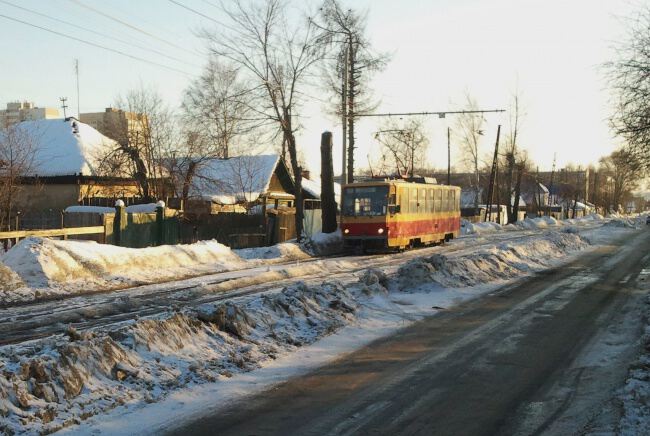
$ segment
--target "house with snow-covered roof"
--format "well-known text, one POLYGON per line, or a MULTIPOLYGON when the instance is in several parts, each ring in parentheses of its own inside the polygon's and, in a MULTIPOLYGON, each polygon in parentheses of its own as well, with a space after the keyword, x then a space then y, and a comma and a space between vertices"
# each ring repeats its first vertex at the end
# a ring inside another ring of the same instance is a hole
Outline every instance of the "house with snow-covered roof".
POLYGON ((295 199, 295 187, 294 182, 283 160, 276 153, 266 155, 248 155, 225 158, 215 158, 202 161, 195 170, 189 190, 188 201, 185 207, 186 211, 195 213, 244 212, 255 206, 262 206, 258 209, 288 207, 293 207, 295 199))
MULTIPOLYGON (((92 127, 80 122, 74 118, 66 119, 46 119, 20 122, 12 127, 25 140, 30 141, 33 157, 33 161, 26 172, 21 175, 21 189, 16 205, 21 212, 48 211, 60 211, 71 205, 81 204, 85 199, 97 197, 120 198, 137 197, 138 187, 134 180, 123 174, 101 175, 100 168, 103 158, 109 150, 115 147, 115 141, 103 135, 92 127)), ((7 135, 8 131, 0 131, 0 141, 2 135, 7 135)))

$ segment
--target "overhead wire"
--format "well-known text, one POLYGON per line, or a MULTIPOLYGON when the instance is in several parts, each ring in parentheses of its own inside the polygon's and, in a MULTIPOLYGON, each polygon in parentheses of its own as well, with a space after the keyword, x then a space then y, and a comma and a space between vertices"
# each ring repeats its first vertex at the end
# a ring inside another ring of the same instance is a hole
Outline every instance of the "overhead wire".
POLYGON ((143 58, 115 49, 80 38, 73 36, 35 24, 13 17, 2 14, 0 14, 0 17, 12 21, 48 32, 53 34, 85 44, 121 55, 135 60, 153 65, 173 71, 183 74, 187 76, 192 76, 190 73, 174 67, 143 58))
POLYGON ((146 35, 154 39, 181 50, 186 51, 188 50, 187 47, 182 47, 172 42, 168 41, 153 34, 145 30, 131 24, 119 18, 113 16, 91 6, 84 3, 79 0, 68 0, 79 6, 89 10, 104 17, 120 24, 138 32, 146 35))
MULTIPOLYGON (((224 27, 230 30, 235 30, 231 27, 210 16, 203 13, 184 4, 176 0, 167 0, 170 2, 195 14, 211 21, 215 23, 220 26, 224 27)), ((215 7, 212 3, 207 3, 215 7)))
POLYGON ((15 8, 40 16, 50 20, 65 24, 78 29, 92 33, 96 35, 116 41, 143 50, 148 51, 167 58, 196 68, 197 66, 177 57, 169 55, 156 49, 140 45, 132 41, 128 41, 88 28, 76 24, 65 20, 50 16, 46 14, 18 5, 17 5, 5 0, 0 0, 0 3, 6 4, 15 8))

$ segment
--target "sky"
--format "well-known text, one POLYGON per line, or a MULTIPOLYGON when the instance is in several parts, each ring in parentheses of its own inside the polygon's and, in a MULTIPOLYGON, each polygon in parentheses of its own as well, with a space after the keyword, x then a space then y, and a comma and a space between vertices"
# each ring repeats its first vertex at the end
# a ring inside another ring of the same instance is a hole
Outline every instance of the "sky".
MULTIPOLYGON (((608 127, 612 101, 602 65, 615 56, 613 45, 625 37, 625 17, 632 16, 642 3, 626 0, 358 0, 341 2, 348 7, 367 11, 367 34, 376 50, 390 54, 391 59, 384 71, 376 75, 371 84, 380 103, 379 113, 461 110, 467 92, 485 109, 508 108, 513 95, 518 89, 525 114, 519 141, 542 171, 551 168, 555 156, 558 166, 592 164, 621 144, 608 127)), ((214 29, 215 23, 174 3, 183 4, 223 22, 223 13, 217 8, 218 0, 0 0, 0 26, 0 108, 10 101, 25 100, 47 107, 60 107, 59 97, 68 97, 69 113, 100 111, 112 104, 118 95, 143 84, 156 88, 170 106, 179 106, 183 91, 208 59, 205 44, 196 34, 202 28, 214 29), (17 19, 153 62, 156 66, 5 18, 17 19), (80 97, 77 101, 74 62, 79 61, 80 97), (41 13, 37 15, 14 7, 9 3, 41 13), (80 29, 52 19, 63 20, 86 29, 80 29)), ((300 112, 302 127, 297 136, 306 164, 318 174, 320 135, 325 129, 334 132, 335 173, 340 171, 340 124, 326 115, 322 101, 323 90, 313 89, 309 93, 320 97, 306 103, 300 112)), ((452 128, 452 165, 459 168, 464 164, 454 131, 454 117, 429 117, 424 120, 430 144, 425 154, 428 165, 440 168, 446 167, 446 129, 452 128)), ((379 145, 374 138, 382 119, 359 120, 356 157, 359 167, 378 160, 379 145)), ((486 163, 490 159, 498 124, 508 125, 508 114, 487 114, 482 149, 486 163)), ((317 0, 303 2, 311 11, 318 7, 317 0)))

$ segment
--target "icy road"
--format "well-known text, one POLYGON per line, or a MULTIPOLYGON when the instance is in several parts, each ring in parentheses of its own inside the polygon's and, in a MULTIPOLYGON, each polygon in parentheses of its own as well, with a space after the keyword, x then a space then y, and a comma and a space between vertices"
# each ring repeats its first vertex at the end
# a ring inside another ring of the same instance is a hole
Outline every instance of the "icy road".
POLYGON ((280 385, 273 389, 177 429, 173 434, 267 435, 427 434, 584 434, 615 430, 612 424, 618 417, 611 400, 612 391, 623 383, 641 323, 639 314, 640 300, 650 289, 646 280, 650 262, 650 231, 644 229, 624 236, 561 267, 544 271, 525 281, 504 287, 481 299, 471 300, 437 316, 429 317, 315 371, 280 385))

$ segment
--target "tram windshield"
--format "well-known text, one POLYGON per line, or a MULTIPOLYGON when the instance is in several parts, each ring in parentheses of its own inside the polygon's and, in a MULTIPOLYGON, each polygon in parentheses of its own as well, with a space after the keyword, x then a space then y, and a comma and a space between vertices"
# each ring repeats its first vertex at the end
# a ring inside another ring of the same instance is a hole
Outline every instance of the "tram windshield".
POLYGON ((344 216, 379 216, 386 215, 388 198, 388 186, 369 186, 364 187, 349 187, 344 189, 343 210, 344 216))

